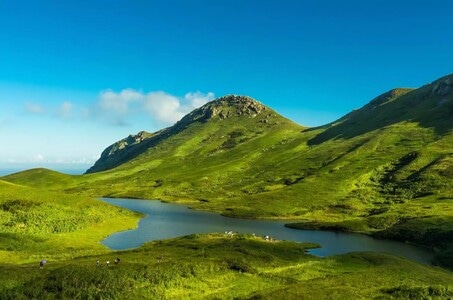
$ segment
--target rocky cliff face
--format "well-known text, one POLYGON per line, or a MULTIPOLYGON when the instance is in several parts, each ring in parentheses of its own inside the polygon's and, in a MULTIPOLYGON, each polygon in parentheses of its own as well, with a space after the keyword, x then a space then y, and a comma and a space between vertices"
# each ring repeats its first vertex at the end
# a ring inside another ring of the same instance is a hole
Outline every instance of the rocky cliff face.
POLYGON ((122 159, 126 159, 135 151, 137 150, 142 142, 149 139, 154 136, 159 134, 159 132, 153 134, 145 131, 141 131, 135 135, 131 135, 113 144, 108 147, 102 152, 101 156, 91 168, 86 171, 86 173, 92 173, 106 170, 114 167, 118 165, 122 159))
POLYGON ((266 106, 250 97, 246 96, 232 95, 228 95, 212 101, 194 110, 185 116, 178 122, 175 125, 176 128, 184 127, 194 122, 205 122, 214 118, 225 119, 233 117, 243 116, 253 118, 260 114, 269 110, 266 106))
POLYGON ((109 147, 105 149, 101 156, 110 156, 128 147, 130 147, 136 145, 140 143, 146 139, 152 136, 154 134, 145 131, 141 131, 135 135, 130 135, 126 138, 119 141, 113 144, 109 147))
POLYGON ((131 135, 111 145, 104 150, 95 165, 88 169, 86 173, 91 173, 98 172, 110 169, 136 157, 151 147, 153 147, 165 139, 182 131, 195 122, 207 122, 213 119, 218 119, 223 120, 235 117, 243 117, 254 118, 258 116, 262 116, 262 122, 268 123, 270 118, 275 113, 264 105, 250 97, 235 95, 228 95, 212 101, 194 110, 185 116, 174 125, 154 133, 142 131, 135 135, 131 135))

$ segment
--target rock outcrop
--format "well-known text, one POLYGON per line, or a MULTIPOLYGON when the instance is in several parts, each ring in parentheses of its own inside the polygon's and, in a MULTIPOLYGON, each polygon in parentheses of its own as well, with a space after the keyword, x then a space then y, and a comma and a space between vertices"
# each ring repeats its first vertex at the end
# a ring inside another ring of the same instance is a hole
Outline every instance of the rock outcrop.
POLYGON ((111 145, 102 152, 101 156, 96 162, 86 173, 91 173, 103 171, 116 167, 123 163, 136 157, 151 147, 153 147, 165 139, 182 131, 195 122, 207 122, 216 118, 222 120, 235 117, 245 117, 254 118, 266 112, 267 114, 262 116, 261 122, 268 123, 270 116, 276 114, 264 105, 250 97, 235 95, 227 95, 207 103, 201 107, 194 110, 185 116, 173 126, 166 128, 154 133, 142 131, 135 135, 131 135, 111 145))
POLYGON ((105 155, 109 156, 113 155, 119 151, 126 148, 126 147, 130 147, 136 145, 140 143, 146 139, 152 136, 154 134, 145 131, 141 131, 135 135, 130 135, 126 138, 119 141, 113 144, 109 147, 105 149, 101 156, 105 155))
POLYGON ((250 97, 246 96, 232 95, 228 95, 209 102, 201 107, 194 110, 185 116, 179 121, 175 125, 176 128, 186 127, 194 122, 205 122, 214 118, 225 119, 237 116, 245 116, 253 118, 269 109, 264 105, 250 97))

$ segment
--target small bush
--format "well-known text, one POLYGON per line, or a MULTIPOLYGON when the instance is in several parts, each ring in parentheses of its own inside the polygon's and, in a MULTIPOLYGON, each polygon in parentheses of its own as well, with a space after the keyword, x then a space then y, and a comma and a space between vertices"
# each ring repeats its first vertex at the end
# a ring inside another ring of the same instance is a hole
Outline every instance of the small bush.
POLYGON ((237 271, 241 273, 256 273, 256 270, 248 264, 245 260, 237 258, 238 259, 231 259, 227 261, 228 268, 231 270, 237 271))
POLYGON ((9 211, 7 212, 25 211, 31 208, 38 206, 39 206, 43 203, 26 200, 22 200, 14 199, 12 200, 8 200, 2 203, 0 203, 0 210, 9 211))
POLYGON ((367 221, 368 225, 370 228, 379 229, 385 229, 390 227, 396 224, 400 221, 400 217, 396 215, 384 215, 382 216, 375 216, 369 217, 367 221))
POLYGON ((424 286, 412 287, 404 285, 384 290, 384 293, 389 294, 395 297, 403 299, 429 299, 432 297, 449 297, 453 296, 453 292, 448 287, 438 286, 432 286, 422 287, 424 286))

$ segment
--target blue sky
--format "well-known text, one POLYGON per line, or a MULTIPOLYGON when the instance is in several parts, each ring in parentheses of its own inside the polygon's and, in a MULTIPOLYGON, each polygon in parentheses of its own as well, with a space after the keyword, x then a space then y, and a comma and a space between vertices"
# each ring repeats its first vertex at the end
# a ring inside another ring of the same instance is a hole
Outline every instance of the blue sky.
POLYGON ((151 1, 139 0, 46 1, 0 0, 0 134, 3 144, 0 148, 0 169, 15 169, 45 166, 59 170, 89 167, 108 144, 141 130, 153 131, 171 125, 186 113, 208 101, 226 94, 242 94, 251 96, 298 123, 307 126, 322 125, 364 105, 376 96, 394 87, 418 87, 453 71, 453 41, 451 27, 452 1, 438 1, 372 0, 368 1, 224 0, 151 1))

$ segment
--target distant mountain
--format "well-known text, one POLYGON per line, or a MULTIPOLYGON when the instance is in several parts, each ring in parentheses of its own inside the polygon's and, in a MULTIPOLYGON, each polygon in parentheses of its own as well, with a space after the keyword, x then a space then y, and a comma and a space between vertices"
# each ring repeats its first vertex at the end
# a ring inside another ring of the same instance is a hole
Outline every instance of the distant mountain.
POLYGON ((326 130, 321 133, 310 141, 310 144, 318 144, 333 138, 349 138, 360 135, 364 133, 405 121, 416 122, 425 127, 431 127, 441 134, 453 129, 453 122, 451 119, 453 112, 453 75, 448 75, 418 89, 394 89, 377 97, 360 109, 352 112, 332 123, 324 126, 326 130))

